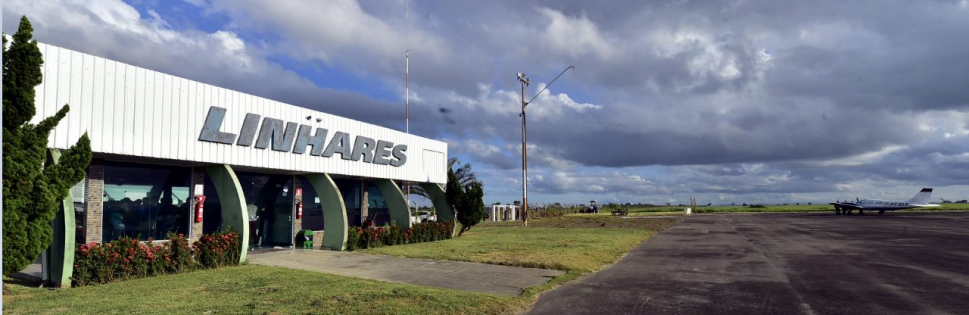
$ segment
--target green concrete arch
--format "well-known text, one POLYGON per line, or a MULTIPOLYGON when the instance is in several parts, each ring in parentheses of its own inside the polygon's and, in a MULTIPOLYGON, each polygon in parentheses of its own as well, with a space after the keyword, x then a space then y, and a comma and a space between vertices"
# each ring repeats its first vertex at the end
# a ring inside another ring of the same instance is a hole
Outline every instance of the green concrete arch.
POLYGON ((323 211, 324 221, 324 230, 322 246, 324 248, 341 251, 345 249, 347 239, 348 225, 348 221, 345 204, 343 197, 332 178, 327 174, 305 174, 304 176, 311 184, 320 200, 323 211))
POLYGON ((420 183, 420 185, 428 195, 434 205, 436 218, 438 222, 446 222, 444 221, 454 222, 453 227, 452 234, 456 232, 457 228, 456 219, 456 213, 449 203, 448 203, 444 188, 440 184, 430 183, 420 183))
POLYGON ((242 246, 240 257, 240 264, 246 261, 249 244, 249 221, 244 194, 238 178, 232 168, 228 165, 213 165, 205 168, 207 173, 211 179, 218 195, 221 204, 222 218, 225 225, 232 228, 239 234, 242 246))
MULTIPOLYGON (((54 220, 51 223, 53 231, 52 242, 46 251, 45 260, 43 263, 45 265, 43 278, 55 286, 62 287, 70 287, 72 282, 73 269, 76 243, 75 236, 76 221, 74 207, 72 190, 69 189, 67 195, 62 201, 62 205, 54 220)), ((50 163, 57 164, 61 155, 61 151, 57 149, 49 149, 50 163)))
POLYGON ((455 221, 456 214, 447 200, 445 192, 441 185, 433 183, 420 183, 420 185, 428 195, 434 205, 436 217, 438 221, 455 221))
POLYGON ((407 206, 406 198, 396 183, 389 179, 373 179, 372 181, 380 191, 387 203, 391 221, 396 222, 399 227, 407 229, 411 227, 411 216, 407 206))

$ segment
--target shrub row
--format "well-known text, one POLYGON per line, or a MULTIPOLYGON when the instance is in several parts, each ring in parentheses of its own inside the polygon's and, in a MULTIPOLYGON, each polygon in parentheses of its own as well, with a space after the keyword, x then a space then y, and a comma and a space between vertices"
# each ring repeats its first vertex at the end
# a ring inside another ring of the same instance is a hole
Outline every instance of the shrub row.
POLYGON ((400 227, 395 223, 381 227, 353 227, 349 229, 346 249, 350 251, 357 249, 363 249, 381 246, 387 246, 418 243, 449 239, 453 236, 454 222, 425 222, 414 224, 411 228, 405 229, 400 227))
POLYGON ((223 233, 208 235, 204 235, 192 245, 195 256, 195 261, 203 268, 218 268, 224 266, 238 265, 241 253, 241 242, 237 233, 233 232, 229 233, 223 233))
POLYGON ((223 232, 216 234, 203 236, 197 241, 190 245, 187 238, 182 234, 168 236, 169 240, 162 244, 153 244, 150 239, 147 244, 126 236, 107 244, 90 243, 76 246, 74 271, 72 277, 74 286, 81 286, 107 283, 115 281, 147 277, 184 272, 198 269, 217 268, 222 266, 237 265, 241 252, 241 242, 238 234, 234 232, 223 232))

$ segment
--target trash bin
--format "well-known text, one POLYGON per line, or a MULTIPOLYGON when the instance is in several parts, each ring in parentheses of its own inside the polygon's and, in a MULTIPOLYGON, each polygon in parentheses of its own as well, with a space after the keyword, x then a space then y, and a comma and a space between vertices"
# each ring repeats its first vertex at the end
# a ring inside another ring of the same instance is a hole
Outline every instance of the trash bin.
POLYGON ((301 230, 296 236, 295 242, 297 246, 307 249, 313 249, 313 230, 301 230))

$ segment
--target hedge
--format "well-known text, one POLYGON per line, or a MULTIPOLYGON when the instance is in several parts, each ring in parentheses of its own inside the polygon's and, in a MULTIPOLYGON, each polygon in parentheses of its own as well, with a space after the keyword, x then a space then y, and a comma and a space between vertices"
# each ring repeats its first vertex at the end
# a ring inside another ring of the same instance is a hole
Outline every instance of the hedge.
POLYGON ((418 243, 449 239, 453 236, 454 222, 425 222, 414 224, 411 228, 403 229, 395 223, 381 227, 354 227, 348 230, 347 244, 346 249, 350 251, 357 249, 363 249, 381 246, 387 246, 418 243))
POLYGON ((184 272, 200 269, 217 268, 224 266, 238 265, 241 249, 241 242, 238 234, 234 232, 222 232, 212 235, 205 235, 191 245, 183 234, 169 234, 169 240, 162 244, 153 244, 150 239, 147 244, 126 236, 107 244, 90 243, 76 246, 74 272, 72 278, 74 286, 81 286, 107 283, 115 281, 132 279, 184 272))

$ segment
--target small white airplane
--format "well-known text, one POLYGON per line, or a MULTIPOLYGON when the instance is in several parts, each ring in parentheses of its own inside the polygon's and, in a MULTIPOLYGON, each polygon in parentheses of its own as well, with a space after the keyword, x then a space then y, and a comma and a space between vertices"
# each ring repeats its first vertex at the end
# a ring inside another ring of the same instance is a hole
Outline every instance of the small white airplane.
POLYGON ((864 215, 864 210, 877 211, 881 214, 888 211, 926 207, 938 207, 938 204, 930 204, 929 202, 933 188, 923 188, 919 193, 907 201, 894 201, 867 199, 861 200, 856 199, 856 202, 843 202, 829 203, 835 207, 836 214, 841 215, 841 214, 850 215, 854 210, 858 210, 859 215, 864 215))

